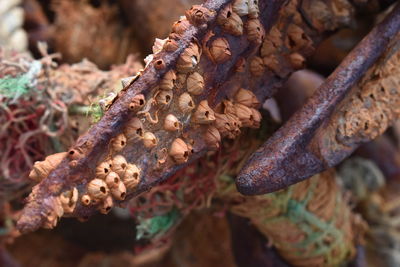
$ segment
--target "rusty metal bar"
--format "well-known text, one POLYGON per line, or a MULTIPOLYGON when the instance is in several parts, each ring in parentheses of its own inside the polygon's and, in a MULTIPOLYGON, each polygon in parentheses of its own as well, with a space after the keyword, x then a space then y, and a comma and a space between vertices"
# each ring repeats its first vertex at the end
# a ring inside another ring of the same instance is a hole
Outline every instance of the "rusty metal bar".
POLYGON ((336 164, 351 152, 342 153, 342 154, 329 162, 320 157, 319 151, 312 151, 309 146, 313 140, 317 131, 331 116, 335 109, 342 101, 353 86, 384 52, 390 41, 400 30, 400 5, 397 5, 392 12, 363 39, 319 88, 306 104, 257 151, 251 157, 237 178, 237 187, 240 192, 247 195, 263 194, 279 190, 288 186, 306 179, 312 175, 336 164))

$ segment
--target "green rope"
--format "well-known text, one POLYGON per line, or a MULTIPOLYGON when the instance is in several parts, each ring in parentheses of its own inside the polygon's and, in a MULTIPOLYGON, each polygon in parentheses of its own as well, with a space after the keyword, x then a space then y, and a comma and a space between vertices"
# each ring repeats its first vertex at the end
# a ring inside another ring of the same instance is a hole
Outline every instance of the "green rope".
POLYGON ((24 95, 28 93, 30 89, 35 83, 35 79, 42 69, 42 65, 40 61, 32 61, 30 68, 27 72, 21 75, 14 77, 7 76, 0 79, 0 95, 4 97, 9 101, 14 102, 19 98, 24 95))
POLYGON ((22 75, 18 77, 7 77, 0 79, 0 95, 1 95, 9 99, 11 99, 15 100, 29 91, 28 86, 30 81, 29 80, 27 76, 23 75, 22 75))
POLYGON ((69 116, 70 115, 83 115, 87 117, 90 116, 93 124, 98 122, 102 117, 104 113, 99 104, 92 104, 89 106, 75 105, 71 105, 68 109, 69 116))
POLYGON ((136 237, 137 240, 144 238, 149 239, 162 235, 175 225, 180 218, 180 213, 178 209, 174 208, 169 212, 163 215, 156 216, 146 219, 139 219, 139 223, 136 227, 137 232, 136 237))
POLYGON ((333 216, 331 221, 324 221, 311 212, 306 209, 309 202, 313 197, 313 193, 317 183, 317 179, 314 179, 308 190, 306 197, 301 202, 290 198, 294 187, 290 187, 287 191, 280 192, 265 196, 274 198, 271 205, 279 208, 283 213, 277 217, 265 220, 264 223, 266 224, 280 220, 288 220, 298 227, 301 231, 305 233, 305 238, 304 240, 294 244, 283 244, 286 248, 287 246, 297 248, 297 256, 311 257, 324 256, 326 260, 326 264, 330 266, 338 264, 343 257, 347 254, 347 248, 343 238, 343 234, 335 225, 335 220, 336 216, 339 216, 337 206, 335 209, 335 216, 333 216), (334 258, 330 257, 331 253, 328 253, 334 248, 340 251, 340 255, 338 255, 334 258), (327 236, 332 236, 334 241, 330 244, 325 243, 324 240, 327 236), (308 252, 306 255, 303 249, 309 247, 312 246, 313 250, 304 250, 308 252))
MULTIPOLYGON (((348 212, 342 215, 338 205, 335 206, 334 214, 330 221, 324 221, 315 214, 309 211, 307 208, 308 203, 313 199, 318 180, 312 177, 312 181, 304 198, 300 202, 292 198, 294 189, 296 185, 292 186, 285 190, 257 197, 269 200, 270 204, 262 207, 257 207, 257 213, 248 212, 250 220, 255 215, 255 220, 261 223, 267 230, 269 225, 276 225, 283 224, 288 221, 297 227, 300 231, 304 233, 304 240, 295 243, 291 243, 284 240, 272 240, 278 249, 287 249, 292 250, 295 255, 305 259, 323 256, 326 266, 338 266, 346 257, 350 250, 344 238, 344 233, 335 226, 335 219, 341 216, 349 216, 348 212), (271 211, 279 211, 276 216, 271 217, 271 211), (331 243, 324 242, 327 237, 331 237, 331 243), (338 254, 332 255, 333 249, 338 254)), ((224 196, 229 195, 229 191, 235 190, 234 180, 231 177, 229 181, 225 174, 218 179, 226 185, 219 190, 224 196)), ((336 203, 340 203, 341 199, 339 194, 336 195, 336 203)))

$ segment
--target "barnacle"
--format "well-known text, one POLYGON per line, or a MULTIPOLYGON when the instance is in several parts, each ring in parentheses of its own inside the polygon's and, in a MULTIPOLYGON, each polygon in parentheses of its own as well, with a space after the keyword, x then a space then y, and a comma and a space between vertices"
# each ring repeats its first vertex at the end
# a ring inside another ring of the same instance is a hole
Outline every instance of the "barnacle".
POLYGON ((259 19, 249 19, 245 24, 245 28, 247 32, 247 36, 249 41, 253 42, 256 44, 261 44, 264 38, 265 34, 265 33, 264 29, 259 19))
POLYGON ((123 176, 126 170, 127 164, 127 162, 124 156, 120 155, 116 155, 112 160, 112 170, 120 176, 123 176))
POLYGON ((270 36, 267 36, 263 42, 261 48, 260 53, 263 58, 268 56, 276 52, 277 50, 277 48, 269 38, 268 37, 270 36))
POLYGON ((296 52, 289 55, 289 59, 294 69, 300 69, 304 67, 305 63, 305 58, 299 53, 296 52))
POLYGON ((185 49, 178 59, 176 67, 179 72, 186 73, 191 71, 196 67, 199 62, 200 58, 200 49, 198 45, 194 43, 191 43, 189 47, 185 49))
POLYGON ((281 66, 278 57, 275 55, 271 55, 263 58, 264 65, 272 71, 277 75, 281 77, 283 77, 285 76, 281 69, 281 66))
POLYGON ((170 104, 173 97, 173 91, 171 90, 165 91, 167 90, 161 90, 156 93, 155 99, 157 103, 158 104, 164 106, 168 106, 170 104))
POLYGON ((219 113, 221 113, 233 115, 235 116, 235 112, 234 103, 232 101, 228 100, 223 100, 221 103, 216 106, 215 111, 219 113))
POLYGON ((109 193, 109 189, 104 181, 96 178, 96 179, 91 180, 88 184, 87 189, 88 193, 92 200, 101 200, 105 198, 108 194, 109 193))
POLYGON ((122 179, 123 182, 126 186, 128 190, 132 190, 135 189, 138 184, 140 180, 140 171, 138 167, 134 164, 128 164, 126 171, 122 179))
POLYGON ((145 104, 145 99, 143 95, 141 94, 134 96, 129 106, 129 109, 133 111, 136 111, 143 107, 145 104))
POLYGON ((71 190, 70 190, 63 192, 60 196, 60 200, 64 213, 72 213, 74 210, 76 206, 78 199, 78 191, 75 187, 71 190))
POLYGON ((174 70, 171 70, 166 73, 161 81, 160 80, 159 88, 163 90, 172 90, 174 86, 174 84, 176 80, 176 75, 174 70))
POLYGON ((163 48, 165 44, 168 39, 163 39, 155 38, 155 41, 152 47, 152 50, 153 54, 156 54, 160 52, 163 48))
POLYGON ((143 128, 143 124, 139 118, 135 117, 129 121, 125 127, 123 132, 129 142, 132 142, 137 141, 143 138, 143 134, 144 130, 143 128))
MULTIPOLYGON (((123 88, 127 87, 134 79, 134 77, 132 76, 129 77, 121 78, 121 84, 123 88)), ((104 111, 104 108, 103 109, 104 111)))
POLYGON ((219 133, 218 129, 213 126, 209 126, 204 134, 204 139, 207 144, 210 148, 211 149, 217 149, 220 147, 221 137, 220 133, 219 133))
POLYGON ((258 108, 256 107, 258 107, 260 103, 254 93, 249 90, 248 90, 241 88, 237 91, 237 92, 234 97, 235 102, 242 104, 248 107, 258 108))
POLYGON ((126 145, 127 141, 125 135, 122 133, 116 136, 116 137, 112 139, 111 144, 112 148, 114 152, 118 152, 122 150, 126 145))
POLYGON ((237 13, 233 12, 231 5, 227 5, 219 14, 217 18, 218 23, 224 31, 233 35, 239 36, 243 34, 243 22, 239 15, 237 13))
POLYGON ((177 118, 172 114, 168 114, 165 118, 164 123, 164 129, 168 131, 176 131, 180 129, 181 128, 181 124, 177 118))
POLYGON ((82 152, 78 149, 70 149, 67 153, 68 158, 72 160, 77 160, 83 157, 83 156, 82 152))
POLYGON ((187 89, 189 93, 195 95, 199 95, 203 92, 204 88, 204 80, 202 75, 197 72, 193 72, 195 73, 190 74, 187 79, 187 89))
POLYGON ((250 72, 255 76, 261 76, 265 71, 265 67, 263 61, 264 60, 260 57, 256 57, 258 56, 254 57, 250 60, 250 72))
POLYGON ((245 58, 241 57, 240 57, 235 64, 235 68, 234 68, 236 72, 243 73, 245 72, 246 66, 246 62, 245 58))
POLYGON ((119 182, 118 184, 114 186, 110 189, 111 193, 111 194, 115 199, 120 200, 124 200, 126 196, 126 188, 124 183, 123 182, 119 182))
POLYGON ((248 0, 248 14, 250 18, 258 18, 259 14, 259 11, 258 0, 248 0))
POLYGON ((189 21, 184 17, 182 18, 181 18, 172 25, 172 32, 174 33, 181 34, 185 31, 187 30, 190 25, 189 21))
POLYGON ((204 100, 200 102, 195 112, 194 111, 193 119, 196 123, 203 124, 207 124, 211 123, 216 120, 215 119, 214 111, 208 106, 208 104, 207 100, 204 100))
POLYGON ((180 110, 184 113, 188 113, 192 111, 195 107, 195 105, 190 94, 186 93, 183 93, 179 98, 178 103, 180 110))
MULTIPOLYGON (((393 63, 398 61, 400 57, 398 53, 391 56, 384 66, 380 68, 379 72, 385 72, 388 68, 387 74, 379 76, 376 78, 370 78, 374 75, 366 75, 364 79, 360 82, 359 89, 359 93, 352 96, 347 105, 353 108, 344 109, 338 112, 337 117, 334 121, 335 129, 337 127, 336 140, 344 144, 357 143, 373 139, 382 134, 392 121, 399 116, 397 95, 400 82, 397 76, 399 71, 391 67, 393 63)), ((375 70, 373 69, 368 72, 372 74, 375 70)))
POLYGON ((185 15, 189 22, 192 24, 197 26, 202 25, 208 22, 214 14, 214 12, 202 6, 198 5, 195 5, 185 12, 185 15))
POLYGON ((112 163, 109 161, 102 161, 96 168, 96 177, 100 179, 105 179, 105 178, 112 170, 112 163))
POLYGON ((111 196, 107 196, 103 201, 100 206, 99 209, 99 211, 103 214, 108 214, 111 209, 113 206, 113 200, 111 196))
POLYGON ((178 49, 179 46, 178 45, 176 41, 171 39, 170 39, 166 41, 163 47, 163 49, 167 52, 173 52, 178 49))
POLYGON ((298 50, 306 46, 311 46, 312 41, 310 39, 305 33, 304 30, 295 24, 290 24, 287 31, 287 36, 285 41, 285 45, 290 48, 294 50, 298 50))
POLYGON ((60 199, 56 197, 53 197, 49 199, 48 198, 45 204, 48 206, 47 212, 44 219, 43 228, 50 229, 54 228, 57 224, 59 219, 63 216, 64 212, 60 199))
POLYGON ((50 172, 51 171, 67 156, 67 152, 60 152, 62 153, 57 153, 46 157, 44 161, 36 162, 35 163, 29 175, 29 178, 34 181, 39 182, 43 179, 47 177, 50 172))
POLYGON ((273 26, 265 37, 261 47, 260 53, 263 58, 267 57, 272 54, 276 53, 281 47, 283 43, 282 36, 280 30, 275 26, 273 26))
POLYGON ((115 172, 111 172, 106 176, 105 181, 108 187, 109 188, 111 189, 117 187, 120 181, 120 179, 119 175, 115 172))
POLYGON ((179 164, 184 163, 188 160, 189 154, 189 149, 187 145, 182 139, 178 138, 172 142, 171 147, 169 153, 169 155, 173 158, 175 162, 179 164))
POLYGON ((236 137, 240 134, 240 128, 241 124, 239 120, 236 116, 229 114, 223 114, 215 113, 216 120, 215 122, 215 126, 221 135, 222 137, 226 137, 230 139, 234 139, 236 137))
POLYGON ((156 168, 161 167, 161 165, 165 164, 167 162, 168 156, 168 152, 167 147, 166 149, 165 147, 157 151, 156 155, 157 159, 157 164, 156 168))
POLYGON ((240 121, 243 127, 249 127, 253 125, 253 114, 251 109, 246 106, 242 104, 235 104, 234 106, 236 115, 240 121))
POLYGON ((91 197, 88 195, 86 194, 81 197, 81 201, 83 205, 88 206, 91 202, 91 197))
POLYGON ((216 63, 223 63, 230 59, 230 58, 232 54, 230 50, 229 44, 226 38, 217 38, 211 42, 209 49, 211 57, 212 60, 216 63))
POLYGON ((156 59, 154 66, 157 70, 160 70, 165 69, 166 66, 164 61, 161 59, 157 60, 156 59))
POLYGON ((155 135, 151 132, 145 132, 143 138, 143 143, 146 148, 152 148, 156 146, 157 144, 157 139, 155 135))
POLYGON ((251 112, 252 112, 251 118, 252 124, 248 126, 251 128, 259 128, 261 123, 262 117, 261 113, 256 109, 255 108, 251 108, 251 112))

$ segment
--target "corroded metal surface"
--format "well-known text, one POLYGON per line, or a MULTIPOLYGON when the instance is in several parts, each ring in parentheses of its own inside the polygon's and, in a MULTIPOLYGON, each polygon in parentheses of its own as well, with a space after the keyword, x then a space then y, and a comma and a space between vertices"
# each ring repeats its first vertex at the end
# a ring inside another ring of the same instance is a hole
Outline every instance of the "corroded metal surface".
MULTIPOLYGON (((262 194, 278 190, 303 180, 327 168, 335 165, 352 152, 360 143, 375 137, 371 135, 361 139, 353 138, 344 143, 336 135, 340 125, 343 121, 339 107, 343 100, 357 82, 385 51, 389 43, 400 30, 400 6, 397 6, 384 21, 375 27, 346 58, 334 72, 319 88, 309 101, 252 156, 239 175, 237 181, 238 190, 244 194, 262 194), (335 120, 328 122, 336 108, 338 112, 335 120)), ((352 109, 353 105, 347 108, 352 109)))
MULTIPOLYGON (((34 187, 17 225, 21 232, 33 231, 42 226, 54 227, 64 210, 59 208, 61 194, 75 192, 79 195, 79 200, 83 198, 87 200, 89 186, 94 197, 97 189, 110 199, 109 190, 99 185, 102 181, 96 172, 96 168, 117 156, 124 156, 128 164, 133 164, 140 169, 140 181, 136 187, 127 189, 126 195, 114 199, 114 205, 122 205, 127 201, 168 178, 179 169, 185 166, 185 161, 192 162, 212 149, 207 143, 203 135, 212 127, 225 126, 211 120, 205 124, 193 119, 198 115, 197 108, 207 100, 210 107, 209 113, 229 118, 227 132, 223 134, 223 129, 217 129, 223 137, 231 138, 240 134, 240 127, 250 122, 239 120, 239 112, 233 115, 230 105, 239 105, 235 97, 240 88, 245 88, 254 93, 258 99, 248 107, 256 116, 250 115, 249 119, 255 122, 254 117, 260 116, 256 109, 257 103, 272 95, 283 83, 291 72, 302 67, 306 56, 312 55, 315 43, 322 39, 324 30, 342 27, 353 13, 353 7, 345 0, 328 2, 316 0, 320 5, 310 5, 304 13, 323 7, 324 16, 317 16, 311 21, 307 21, 299 10, 301 1, 259 1, 258 6, 242 15, 243 25, 243 35, 236 36, 223 29, 216 18, 222 14, 226 5, 241 2, 212 0, 187 12, 187 16, 191 21, 183 31, 171 33, 169 39, 177 42, 176 50, 162 49, 154 54, 152 60, 138 78, 133 81, 119 94, 101 120, 79 139, 71 149, 72 153, 34 187), (182 112, 180 105, 180 98, 186 91, 187 71, 182 69, 187 64, 193 63, 193 55, 189 56, 196 49, 201 50, 200 55, 194 57, 195 67, 189 72, 199 72, 204 79, 204 91, 199 95, 192 95, 195 108, 192 112, 182 112), (157 144, 141 142, 124 142, 120 150, 114 150, 115 140, 121 137, 130 121, 135 116, 140 118, 148 135, 157 139, 157 144), (174 89, 170 93, 171 103, 163 107, 158 99, 161 85, 166 73, 171 70, 177 71, 174 89), (182 122, 182 131, 168 132, 163 128, 163 121, 169 112, 173 114, 182 122), (179 141, 184 152, 178 160, 171 155, 172 147, 177 138, 190 145, 191 149, 179 141), (135 111, 139 98, 149 103, 135 111), (339 12, 336 5, 345 3, 345 8, 339 12)), ((76 207, 66 215, 86 219, 97 211, 107 212, 112 204, 103 211, 104 199, 95 199, 95 202, 75 201, 76 207)), ((256 122, 248 127, 258 127, 256 122)))

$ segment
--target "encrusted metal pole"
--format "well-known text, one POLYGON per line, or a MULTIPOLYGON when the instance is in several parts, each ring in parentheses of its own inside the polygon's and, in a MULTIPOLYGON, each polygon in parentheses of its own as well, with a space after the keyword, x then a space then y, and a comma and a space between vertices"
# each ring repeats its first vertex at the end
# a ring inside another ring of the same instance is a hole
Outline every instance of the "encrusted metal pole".
POLYGON ((392 39, 396 36, 400 28, 400 5, 397 5, 392 12, 363 39, 319 88, 306 104, 257 151, 251 157, 239 175, 236 182, 239 192, 248 195, 262 194, 276 191, 301 181, 331 166, 335 165, 351 152, 353 148, 343 151, 335 156, 328 159, 321 156, 321 150, 313 145, 317 131, 329 120, 333 112, 346 96, 350 90, 383 53, 392 39))
POLYGON ((67 153, 50 156, 43 161, 35 164, 31 177, 38 183, 33 189, 17 223, 17 228, 23 233, 35 230, 40 227, 53 228, 62 215, 86 219, 96 212, 108 213, 113 206, 122 205, 132 198, 148 190, 167 179, 186 164, 195 161, 209 151, 218 149, 222 138, 235 139, 244 127, 259 128, 261 117, 259 103, 272 96, 293 71, 303 68, 306 57, 311 55, 316 45, 326 33, 346 25, 353 19, 354 7, 346 0, 339 13, 336 1, 308 0, 280 0, 268 1, 210 0, 199 6, 194 6, 186 12, 186 16, 173 24, 171 34, 164 40, 157 39, 153 47, 153 54, 148 57, 145 69, 135 78, 127 82, 117 97, 104 104, 105 110, 104 116, 75 142, 67 153))

